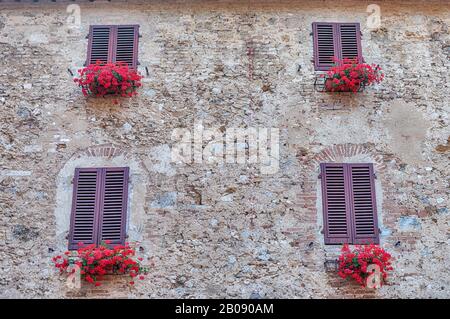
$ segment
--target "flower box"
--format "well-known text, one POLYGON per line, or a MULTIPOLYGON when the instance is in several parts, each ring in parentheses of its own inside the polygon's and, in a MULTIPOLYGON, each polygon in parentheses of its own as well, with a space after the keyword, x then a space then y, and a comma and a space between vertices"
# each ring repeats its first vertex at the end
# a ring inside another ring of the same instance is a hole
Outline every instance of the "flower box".
POLYGON ((350 278, 354 280, 363 287, 378 288, 385 282, 388 276, 388 271, 394 270, 391 264, 391 255, 379 246, 374 244, 366 245, 354 245, 351 249, 348 244, 345 244, 342 249, 341 254, 338 260, 338 274, 342 279, 350 278))
POLYGON ((314 84, 315 90, 321 92, 350 92, 354 93, 363 91, 366 87, 382 81, 384 76, 380 67, 374 64, 371 65, 363 63, 359 63, 356 59, 345 59, 341 61, 335 60, 336 65, 332 67, 324 74, 317 75, 314 84))
POLYGON ((88 96, 102 96, 131 97, 137 94, 137 89, 142 86, 141 81, 142 77, 137 70, 129 68, 126 63, 103 63, 98 60, 96 64, 92 64, 82 69, 78 70, 79 77, 74 79, 74 82, 78 84, 81 88, 83 95, 88 96))
POLYGON ((335 87, 333 82, 333 78, 327 77, 325 79, 324 88, 326 92, 361 92, 363 91, 365 87, 364 83, 359 83, 355 85, 354 90, 353 90, 348 87, 335 87))
POLYGON ((98 246, 94 244, 85 246, 81 244, 77 251, 67 251, 62 255, 55 256, 52 260, 56 268, 60 269, 60 273, 68 273, 73 274, 78 271, 82 280, 100 287, 103 276, 115 274, 124 275, 129 275, 131 278, 130 284, 134 285, 134 278, 144 279, 148 272, 147 268, 143 267, 141 263, 142 258, 135 258, 135 249, 130 247, 128 243, 124 245, 116 245, 112 247, 106 240, 105 242, 98 246))

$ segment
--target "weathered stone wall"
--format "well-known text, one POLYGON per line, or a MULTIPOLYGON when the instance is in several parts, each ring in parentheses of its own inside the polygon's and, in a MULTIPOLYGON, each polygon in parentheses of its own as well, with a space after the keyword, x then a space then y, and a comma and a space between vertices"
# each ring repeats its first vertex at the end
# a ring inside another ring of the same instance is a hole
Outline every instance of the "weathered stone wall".
POLYGON ((448 123, 450 62, 449 9, 445 1, 379 1, 382 17, 381 28, 371 31, 366 27, 367 1, 308 1, 129 1, 125 3, 81 2, 81 28, 68 28, 67 3, 30 4, 0 3, 0 104, 2 120, 0 127, 1 166, 0 177, 0 297, 10 297, 222 297, 288 297, 450 297, 448 181, 450 140, 448 123), (73 171, 76 166, 128 164, 131 168, 131 184, 129 233, 151 267, 151 276, 129 289, 122 278, 110 278, 104 286, 68 292, 64 281, 51 266, 51 257, 65 248, 73 171), (320 161, 374 162, 376 168, 381 244, 395 256, 394 271, 387 285, 375 292, 341 281, 335 274, 325 272, 324 261, 336 257, 339 247, 324 245, 318 171, 320 161), (139 96, 114 104, 111 99, 84 98, 67 69, 75 72, 85 62, 89 24, 132 24, 140 24, 139 68, 146 76, 139 96), (276 174, 261 174, 259 164, 179 165, 170 161, 171 134, 175 128, 194 128, 194 122, 201 120, 206 128, 269 127, 280 128, 280 168, 276 174), (364 60, 381 64, 387 76, 382 84, 355 95, 318 93, 313 90, 311 23, 315 21, 361 22, 363 37, 364 60))

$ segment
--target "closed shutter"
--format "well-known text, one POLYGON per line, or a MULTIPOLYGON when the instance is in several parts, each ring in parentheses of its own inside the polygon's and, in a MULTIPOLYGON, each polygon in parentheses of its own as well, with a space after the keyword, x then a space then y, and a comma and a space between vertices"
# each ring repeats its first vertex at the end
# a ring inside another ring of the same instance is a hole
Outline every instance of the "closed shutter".
POLYGON ((358 23, 350 23, 346 24, 337 24, 338 32, 338 38, 340 42, 339 45, 340 59, 344 59, 346 58, 350 59, 357 58, 358 62, 362 62, 361 46, 360 29, 358 23))
POLYGON ((138 39, 138 25, 132 25, 130 26, 117 26, 116 37, 116 41, 114 61, 117 62, 124 62, 128 64, 130 68, 136 69, 137 65, 138 39))
POLYGON ((360 63, 362 62, 361 38, 360 33, 360 27, 359 23, 319 23, 315 22, 313 25, 313 37, 314 43, 313 47, 314 51, 314 62, 315 70, 321 71, 325 71, 334 65, 333 58, 334 57, 341 61, 345 58, 357 58, 360 63))
POLYGON ((111 240, 111 244, 124 244, 125 240, 127 207, 128 183, 129 168, 126 167, 122 168, 77 168, 75 172, 70 231, 69 232, 69 249, 77 249, 78 243, 91 244, 99 244, 106 240, 111 240))
POLYGON ((347 243, 356 244, 379 243, 379 239, 376 206, 373 165, 371 164, 356 164, 322 163, 321 168, 322 191, 324 226, 325 244, 336 244, 347 243))
POLYGON ((87 65, 94 64, 98 61, 100 61, 104 63, 111 62, 113 57, 113 51, 112 51, 114 39, 114 33, 113 26, 102 26, 90 26, 89 38, 87 60, 87 65))
POLYGON ((138 38, 139 25, 96 25, 90 27, 87 60, 87 65, 94 64, 99 60, 103 62, 124 62, 128 64, 130 68, 136 69, 138 62, 137 54, 138 54, 138 38))
POLYGON ((375 192, 374 185, 374 176, 372 164, 350 164, 351 193, 350 196, 353 215, 353 244, 379 243, 378 232, 375 192))
POLYGON ((346 177, 346 168, 345 164, 321 164, 322 192, 324 219, 324 224, 325 244, 331 244, 350 243, 352 238, 350 209, 348 197, 348 181, 346 177))
POLYGON ((101 178, 101 170, 94 168, 81 169, 77 168, 75 171, 73 191, 71 222, 69 236, 69 249, 77 249, 79 241, 85 244, 92 244, 97 242, 98 214, 100 205, 99 200, 99 194, 101 178))
POLYGON ((338 43, 336 40, 337 34, 336 36, 335 24, 331 23, 313 23, 314 54, 314 58, 315 70, 327 70, 334 64, 333 57, 338 57, 338 43))
POLYGON ((109 239, 112 244, 123 244, 125 240, 125 233, 127 208, 128 174, 128 168, 106 168, 104 171, 102 199, 102 204, 100 212, 99 243, 109 239))

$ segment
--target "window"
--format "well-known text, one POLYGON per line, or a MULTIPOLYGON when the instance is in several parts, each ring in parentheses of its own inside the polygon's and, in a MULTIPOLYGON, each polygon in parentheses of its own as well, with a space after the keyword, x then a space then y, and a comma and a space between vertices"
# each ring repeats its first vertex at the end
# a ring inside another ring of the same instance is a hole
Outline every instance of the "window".
POLYGON ((328 70, 334 63, 332 59, 334 56, 339 60, 346 58, 357 58, 359 62, 362 62, 361 39, 360 27, 359 23, 323 23, 315 22, 313 25, 314 55, 314 64, 315 70, 324 71, 328 70))
POLYGON ((355 164, 321 163, 322 194, 324 223, 325 244, 340 244, 345 243, 356 244, 379 243, 375 193, 374 184, 373 164, 355 164))
POLYGON ((110 240, 112 244, 124 244, 125 240, 127 204, 129 167, 121 168, 78 168, 75 170, 70 230, 69 233, 69 249, 77 249, 79 241, 85 244, 99 244, 103 241, 110 240))
POLYGON ((130 68, 136 69, 138 62, 137 58, 138 52, 139 25, 94 25, 94 26, 90 26, 87 58, 86 65, 95 64, 99 59, 103 62, 124 62, 128 64, 130 68))

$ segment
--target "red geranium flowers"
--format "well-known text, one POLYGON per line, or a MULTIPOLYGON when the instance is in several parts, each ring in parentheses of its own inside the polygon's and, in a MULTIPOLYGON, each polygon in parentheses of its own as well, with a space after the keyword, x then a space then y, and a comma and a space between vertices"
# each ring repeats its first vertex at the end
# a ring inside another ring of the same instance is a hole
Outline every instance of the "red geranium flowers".
POLYGON ((82 89, 83 94, 86 96, 90 95, 99 96, 111 95, 125 97, 130 97, 137 94, 136 90, 142 85, 141 82, 142 76, 135 70, 129 68, 127 64, 122 62, 114 63, 104 63, 98 60, 96 64, 92 64, 82 69, 78 70, 79 78, 75 78, 74 80, 82 89))
POLYGON ((142 258, 134 259, 135 254, 135 250, 128 245, 117 245, 112 248, 107 248, 111 241, 106 241, 98 247, 94 244, 85 246, 81 243, 79 248, 71 258, 71 251, 65 251, 64 256, 58 255, 52 259, 55 265, 55 267, 59 269, 61 273, 66 272, 71 263, 79 267, 81 278, 90 283, 99 286, 103 275, 110 274, 129 274, 132 280, 130 284, 134 284, 133 279, 138 276, 142 281, 145 277, 143 276, 149 271, 141 265, 142 258))
POLYGON ((336 66, 331 67, 329 71, 327 72, 325 85, 327 91, 336 92, 357 92, 362 87, 371 85, 375 83, 380 83, 384 78, 381 68, 377 65, 373 64, 358 63, 357 59, 344 59, 341 61, 335 59, 336 66))
MULTIPOLYGON (((391 255, 377 245, 372 244, 370 245, 355 245, 352 251, 346 243, 342 249, 342 253, 339 258, 339 264, 338 275, 344 279, 348 277, 352 278, 364 287, 368 286, 368 283, 373 279, 378 280, 379 285, 381 287, 383 280, 387 279, 387 271, 393 270, 391 263, 391 255), (377 278, 373 277, 375 276, 380 276, 377 278)), ((379 286, 370 284, 374 287, 379 286)))

